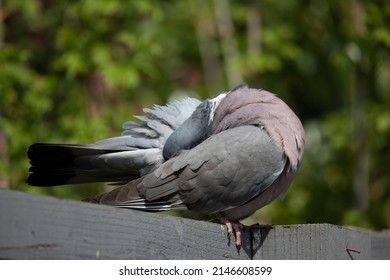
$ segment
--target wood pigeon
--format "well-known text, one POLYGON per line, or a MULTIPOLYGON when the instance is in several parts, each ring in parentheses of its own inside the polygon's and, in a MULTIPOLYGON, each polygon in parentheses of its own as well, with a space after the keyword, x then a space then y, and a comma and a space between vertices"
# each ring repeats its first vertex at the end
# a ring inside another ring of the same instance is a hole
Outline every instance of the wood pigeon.
POLYGON ((31 163, 30 174, 26 183, 36 186, 47 186, 96 182, 108 182, 122 185, 112 191, 85 200, 92 202, 119 207, 153 211, 172 210, 188 210, 207 215, 215 214, 219 221, 225 224, 230 236, 235 230, 237 247, 241 245, 239 220, 249 216, 287 191, 303 159, 305 135, 301 122, 291 109, 280 99, 270 92, 241 85, 225 93, 223 93, 202 102, 192 97, 163 106, 156 106, 152 109, 144 109, 145 116, 136 116, 141 123, 130 122, 124 123, 124 130, 121 136, 101 140, 91 144, 51 144, 37 143, 30 146, 28 153, 31 163))

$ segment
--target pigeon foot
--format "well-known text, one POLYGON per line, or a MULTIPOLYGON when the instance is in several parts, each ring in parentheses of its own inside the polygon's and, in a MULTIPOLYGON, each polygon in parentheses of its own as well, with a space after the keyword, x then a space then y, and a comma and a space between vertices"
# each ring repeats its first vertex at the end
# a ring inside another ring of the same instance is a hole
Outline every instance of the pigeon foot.
POLYGON ((228 235, 229 239, 230 239, 234 232, 235 236, 235 240, 236 238, 235 244, 238 250, 241 248, 241 230, 243 227, 244 226, 240 223, 235 221, 231 221, 229 220, 225 217, 220 214, 216 214, 216 216, 220 223, 225 225, 227 228, 228 235))

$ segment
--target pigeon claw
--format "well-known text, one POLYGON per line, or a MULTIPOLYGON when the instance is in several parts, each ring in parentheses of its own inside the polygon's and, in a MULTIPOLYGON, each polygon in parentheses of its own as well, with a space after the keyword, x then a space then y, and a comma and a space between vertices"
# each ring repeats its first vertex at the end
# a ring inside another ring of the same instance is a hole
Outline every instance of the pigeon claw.
POLYGON ((235 244, 237 248, 237 250, 240 250, 241 246, 241 230, 243 227, 243 225, 241 223, 228 220, 228 219, 220 214, 217 214, 217 217, 220 223, 225 225, 226 226, 229 239, 229 241, 234 232, 235 236, 235 240, 236 238, 235 244))

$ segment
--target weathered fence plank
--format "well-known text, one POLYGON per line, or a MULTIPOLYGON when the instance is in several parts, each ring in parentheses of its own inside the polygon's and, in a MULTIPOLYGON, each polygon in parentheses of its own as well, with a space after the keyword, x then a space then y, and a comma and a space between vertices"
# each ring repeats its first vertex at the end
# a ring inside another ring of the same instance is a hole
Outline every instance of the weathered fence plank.
MULTIPOLYGON (((371 259, 371 237, 369 233, 358 230, 354 230, 328 224, 306 224, 304 225, 276 226, 269 232, 262 245, 260 250, 254 256, 255 259, 371 259)), ((390 258, 390 250, 388 253, 390 258)))
POLYGON ((390 258, 390 232, 388 229, 387 231, 382 233, 383 234, 378 234, 372 235, 371 240, 372 254, 371 258, 374 259, 384 259, 389 260, 390 258))
POLYGON ((168 216, 155 213, 147 213, 48 197, 8 190, 0 190, 0 259, 7 259, 251 259, 390 259, 390 235, 340 227, 327 224, 319 224, 280 226, 254 226, 245 228, 243 234, 243 245, 240 253, 235 249, 234 240, 229 244, 225 227, 212 223, 168 216))

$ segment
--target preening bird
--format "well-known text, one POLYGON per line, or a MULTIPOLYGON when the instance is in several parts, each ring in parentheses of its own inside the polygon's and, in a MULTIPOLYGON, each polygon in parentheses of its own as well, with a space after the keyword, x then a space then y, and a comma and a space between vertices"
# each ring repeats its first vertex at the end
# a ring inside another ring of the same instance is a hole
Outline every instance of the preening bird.
POLYGON ((304 130, 300 120, 283 101, 271 93, 242 85, 202 102, 192 97, 163 106, 156 106, 152 109, 144 109, 145 116, 137 116, 139 123, 131 122, 124 123, 124 130, 121 136, 101 140, 91 144, 51 144, 37 143, 30 146, 28 153, 31 163, 30 174, 26 183, 36 186, 48 186, 97 182, 107 182, 121 185, 112 191, 88 199, 86 201, 120 207, 151 211, 174 210, 187 210, 206 215, 216 215, 221 223, 226 224, 229 234, 236 233, 236 246, 241 245, 239 220, 249 216, 287 191, 302 161, 304 152, 304 130))

